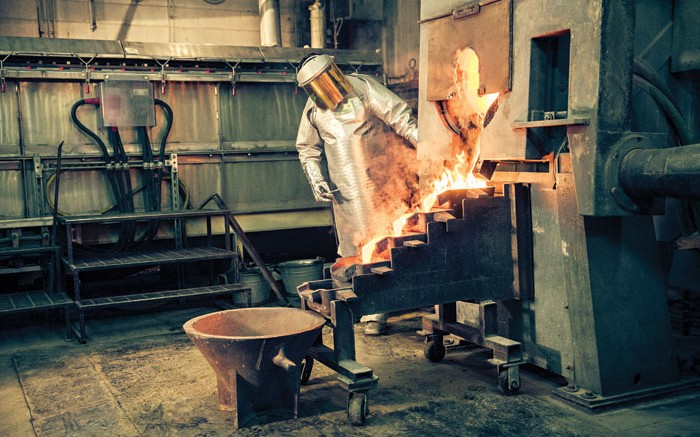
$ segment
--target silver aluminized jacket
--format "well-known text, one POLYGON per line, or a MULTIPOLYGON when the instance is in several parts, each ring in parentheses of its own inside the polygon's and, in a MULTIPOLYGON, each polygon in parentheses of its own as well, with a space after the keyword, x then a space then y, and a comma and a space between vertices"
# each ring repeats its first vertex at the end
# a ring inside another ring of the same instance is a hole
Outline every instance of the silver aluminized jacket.
POLYGON ((296 143, 300 161, 312 186, 315 178, 308 169, 319 168, 324 154, 327 162, 330 188, 333 192, 333 211, 339 243, 338 253, 343 257, 357 255, 361 245, 376 236, 390 234, 392 221, 407 210, 411 198, 417 190, 417 167, 415 149, 417 142, 417 124, 407 103, 369 76, 357 74, 348 76, 355 95, 351 95, 333 110, 321 110, 309 98, 303 112, 296 143))

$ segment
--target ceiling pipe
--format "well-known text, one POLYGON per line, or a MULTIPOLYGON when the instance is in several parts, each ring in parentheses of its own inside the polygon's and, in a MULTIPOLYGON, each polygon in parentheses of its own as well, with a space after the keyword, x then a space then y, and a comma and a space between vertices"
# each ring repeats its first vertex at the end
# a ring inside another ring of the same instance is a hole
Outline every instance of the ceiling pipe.
POLYGON ((317 0, 308 7, 310 14, 311 44, 310 44, 312 48, 325 48, 325 7, 317 0))
MULTIPOLYGON (((88 0, 88 10, 90 22, 90 27, 91 31, 95 31, 97 27, 96 22, 96 18, 94 6, 94 0, 88 0)), ((116 38, 119 39, 123 39, 121 38, 116 38)))
POLYGON ((258 0, 259 6, 260 26, 261 46, 281 46, 280 14, 279 9, 279 0, 258 0))

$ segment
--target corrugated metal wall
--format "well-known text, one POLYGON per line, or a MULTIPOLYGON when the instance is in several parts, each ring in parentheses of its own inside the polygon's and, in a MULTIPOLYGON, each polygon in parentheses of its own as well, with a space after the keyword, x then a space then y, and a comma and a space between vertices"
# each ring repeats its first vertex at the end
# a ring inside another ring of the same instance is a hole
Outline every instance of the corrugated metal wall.
MULTIPOLYGON (((255 215, 253 220, 241 219, 248 230, 270 230, 330 224, 329 211, 314 201, 299 164, 294 145, 298 123, 306 98, 304 92, 296 92, 293 82, 246 82, 237 84, 235 97, 229 83, 185 81, 167 83, 165 94, 155 85, 155 96, 172 106, 174 117, 166 152, 178 154, 179 178, 187 187, 189 204, 196 207, 213 192, 222 193, 229 206, 238 213, 255 215), (287 220, 272 216, 282 212, 296 212, 287 220)), ((70 120, 71 106, 80 99, 99 95, 99 84, 86 96, 83 83, 75 81, 8 81, 8 92, 0 95, 0 158, 0 218, 17 218, 50 215, 51 209, 45 198, 53 199, 53 167, 48 165, 36 176, 33 157, 38 156, 46 163, 54 164, 58 142, 65 141, 63 157, 65 163, 103 162, 99 148, 76 128, 70 120)), ((102 169, 82 169, 62 171, 59 204, 60 212, 68 214, 103 213, 116 204, 102 169)), ((99 108, 85 104, 76 111, 79 119, 107 143, 107 131, 100 127, 99 108)), ((142 152, 133 128, 119 128, 127 153, 139 157, 142 152)), ((148 129, 152 145, 156 150, 161 139, 165 120, 162 109, 156 107, 156 126, 148 129)), ((133 187, 141 186, 141 170, 131 168, 133 187)), ((168 206, 169 184, 163 183, 163 204, 168 206)), ((138 192, 134 197, 137 208, 144 204, 138 192)))

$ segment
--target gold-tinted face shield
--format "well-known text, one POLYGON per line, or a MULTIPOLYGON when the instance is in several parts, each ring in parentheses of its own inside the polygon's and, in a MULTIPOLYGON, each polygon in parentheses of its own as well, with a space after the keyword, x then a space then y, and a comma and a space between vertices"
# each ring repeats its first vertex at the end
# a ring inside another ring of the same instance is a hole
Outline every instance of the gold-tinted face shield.
POLYGON ((302 66, 297 76, 299 84, 321 109, 327 109, 334 110, 352 91, 352 87, 346 77, 328 55, 321 55, 310 59, 302 66))

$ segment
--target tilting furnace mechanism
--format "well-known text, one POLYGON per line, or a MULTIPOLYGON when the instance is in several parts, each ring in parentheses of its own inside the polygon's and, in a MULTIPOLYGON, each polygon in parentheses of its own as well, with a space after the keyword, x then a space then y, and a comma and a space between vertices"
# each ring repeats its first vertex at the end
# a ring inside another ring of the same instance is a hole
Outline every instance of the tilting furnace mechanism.
MULTIPOLYGON (((472 48, 480 60, 480 94, 499 92, 498 109, 480 136, 480 171, 503 189, 504 196, 465 199, 458 211, 433 210, 418 214, 425 229, 386 240, 390 255, 386 263, 366 264, 343 258, 333 266, 333 278, 299 287, 304 307, 327 316, 334 330, 334 350, 320 345, 311 355, 339 372, 350 393, 348 411, 352 420, 364 420, 367 389, 377 384, 372 371, 355 362, 352 320, 364 314, 440 304, 437 317, 423 321, 429 338, 427 357, 440 359, 442 334, 448 332, 493 348, 505 391, 517 391, 517 369, 521 359, 568 378, 569 385, 555 391, 558 396, 593 410, 687 388, 698 380, 680 379, 652 216, 663 212, 663 196, 700 199, 700 144, 669 147, 673 136, 631 131, 632 83, 661 87, 642 59, 634 57, 635 13, 654 12, 636 10, 634 0, 593 0, 585 3, 560 0, 484 0, 480 1, 425 2, 422 6, 419 101, 419 156, 423 176, 448 157, 453 133, 445 119, 443 103, 455 97, 453 86, 456 51, 472 48), (462 299, 479 308, 476 329, 457 322, 462 299), (493 300, 510 298, 495 313, 493 300)), ((665 106, 681 144, 689 144, 690 135, 671 105, 665 106)))

